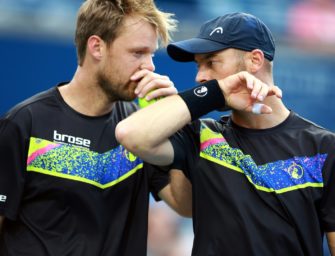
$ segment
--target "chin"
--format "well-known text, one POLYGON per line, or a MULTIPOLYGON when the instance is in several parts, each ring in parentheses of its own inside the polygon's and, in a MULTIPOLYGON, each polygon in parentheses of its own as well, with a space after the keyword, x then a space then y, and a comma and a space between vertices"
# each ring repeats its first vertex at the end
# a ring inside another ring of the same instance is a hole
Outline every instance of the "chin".
POLYGON ((137 98, 137 94, 136 96, 133 92, 132 94, 124 95, 123 96, 119 98, 119 100, 124 101, 132 101, 136 99, 137 98))
POLYGON ((135 89, 136 88, 131 88, 128 92, 128 94, 126 96, 128 101, 132 101, 136 99, 137 97, 138 96, 134 93, 135 89))

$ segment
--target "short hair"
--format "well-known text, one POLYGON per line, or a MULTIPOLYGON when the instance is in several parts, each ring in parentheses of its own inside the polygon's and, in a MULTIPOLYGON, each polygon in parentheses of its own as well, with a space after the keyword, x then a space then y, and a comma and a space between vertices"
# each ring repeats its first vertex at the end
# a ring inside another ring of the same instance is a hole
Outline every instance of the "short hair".
POLYGON ((156 28, 162 45, 166 46, 171 39, 171 32, 175 31, 177 26, 177 21, 173 18, 174 14, 160 11, 156 6, 153 0, 86 0, 80 7, 77 17, 77 22, 75 36, 75 42, 77 49, 78 64, 82 65, 84 61, 88 38, 93 35, 97 35, 108 44, 112 43, 118 35, 119 31, 123 24, 124 18, 130 16, 138 16, 143 18, 156 28))

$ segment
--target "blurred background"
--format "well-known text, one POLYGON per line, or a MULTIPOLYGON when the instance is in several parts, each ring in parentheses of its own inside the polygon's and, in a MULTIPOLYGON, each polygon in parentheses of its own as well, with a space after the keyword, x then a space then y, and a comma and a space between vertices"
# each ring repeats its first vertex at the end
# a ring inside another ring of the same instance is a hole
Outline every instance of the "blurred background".
MULTIPOLYGON (((200 25, 205 21, 228 12, 242 11, 254 14, 264 21, 273 32, 277 44, 274 66, 275 83, 285 92, 283 99, 287 106, 307 118, 335 132, 335 92, 334 88, 335 58, 335 0, 170 0, 156 0, 156 4, 161 10, 174 13, 179 21, 179 31, 172 36, 175 41, 186 39, 196 35, 200 25)), ((70 80, 76 68, 76 54, 73 39, 77 11, 83 0, 0 0, 0 50, 1 54, 0 71, 0 116, 20 101, 40 91, 47 89, 61 81, 70 80)), ((149 256, 181 256, 190 255, 193 236, 191 220, 179 217, 162 203, 153 203, 150 211, 149 242, 149 256)), ((170 76, 179 90, 194 86, 194 79, 196 68, 193 63, 176 63, 169 59, 164 48, 155 55, 156 72, 170 76)), ((207 116, 217 117, 225 113, 213 112, 207 116)))

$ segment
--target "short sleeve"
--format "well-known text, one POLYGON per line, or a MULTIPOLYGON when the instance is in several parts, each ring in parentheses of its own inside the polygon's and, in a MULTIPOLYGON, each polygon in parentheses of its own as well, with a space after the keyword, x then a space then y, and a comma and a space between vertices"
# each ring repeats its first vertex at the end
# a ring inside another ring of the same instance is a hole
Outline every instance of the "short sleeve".
POLYGON ((327 232, 335 232, 335 140, 332 149, 332 153, 328 155, 323 170, 324 182, 323 195, 320 206, 321 219, 323 228, 327 232))
POLYGON ((25 156, 24 149, 25 141, 18 126, 13 122, 7 119, 1 119, 0 122, 0 214, 10 219, 15 219, 17 215, 23 192, 24 184, 24 179, 23 175, 25 168, 25 156))
POLYGON ((158 194, 163 188, 169 184, 169 167, 162 167, 153 165, 146 163, 144 163, 144 167, 145 171, 149 173, 150 179, 149 189, 153 197, 156 201, 160 201, 161 200, 158 194))
POLYGON ((194 122, 186 126, 181 130, 177 132, 177 133, 170 137, 170 141, 172 144, 174 151, 174 160, 171 166, 174 169, 178 169, 183 171, 186 177, 190 179, 190 170, 192 165, 196 160, 196 158, 199 154, 199 128, 200 124, 199 121, 194 121, 194 122))

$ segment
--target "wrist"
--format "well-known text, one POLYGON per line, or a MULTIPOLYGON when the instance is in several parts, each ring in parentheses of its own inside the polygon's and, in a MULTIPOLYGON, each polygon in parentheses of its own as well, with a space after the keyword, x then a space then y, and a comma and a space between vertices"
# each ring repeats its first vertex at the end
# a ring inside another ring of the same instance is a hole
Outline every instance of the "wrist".
POLYGON ((200 84, 197 86, 188 90, 179 93, 179 96, 183 99, 187 106, 190 112, 192 121, 212 111, 219 109, 226 109, 225 99, 222 92, 217 80, 210 80, 210 81, 200 84))

